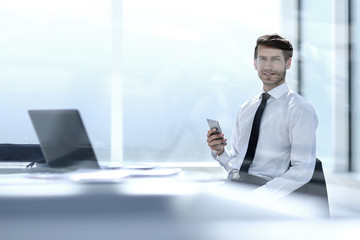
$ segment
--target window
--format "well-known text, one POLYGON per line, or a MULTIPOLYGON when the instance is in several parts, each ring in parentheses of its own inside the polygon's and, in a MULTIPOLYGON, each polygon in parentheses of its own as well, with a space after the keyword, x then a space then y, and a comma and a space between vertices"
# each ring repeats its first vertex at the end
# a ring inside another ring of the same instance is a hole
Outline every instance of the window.
POLYGON ((63 108, 78 108, 81 113, 89 134, 98 156, 109 155, 110 137, 110 113, 111 99, 110 92, 112 49, 112 21, 111 0, 100 1, 94 0, 69 0, 57 1, 35 0, 16 0, 12 1, 3 1, 0 10, 0 42, 1 46, 0 63, 0 77, 1 81, 0 96, 0 108, 2 112, 0 131, 1 142, 10 143, 34 143, 38 142, 27 112, 30 109, 63 108))
MULTIPOLYGON (((342 37, 347 12, 341 10, 340 6, 346 7, 344 3, 325 2, 301 1, 301 36, 297 39, 296 26, 297 13, 296 1, 271 1, 263 0, 249 1, 245 6, 241 1, 233 0, 218 1, 212 0, 156 0, 152 1, 138 0, 125 1, 111 0, 102 1, 68 0, 53 2, 42 0, 15 0, 3 4, 0 13, 1 36, 0 75, 2 81, 0 106, 3 113, 0 138, 2 142, 36 143, 37 139, 27 115, 27 110, 37 108, 79 108, 92 142, 99 158, 109 158, 110 151, 120 153, 126 161, 170 161, 191 162, 212 161, 206 142, 207 118, 218 119, 225 134, 229 139, 237 111, 243 102, 259 93, 261 83, 253 67, 252 59, 256 38, 265 33, 277 32, 289 38, 295 46, 295 52, 292 66, 287 75, 290 86, 297 91, 297 69, 301 70, 301 93, 312 102, 318 113, 319 120, 318 137, 318 156, 326 166, 345 169, 348 151, 347 144, 349 125, 346 116, 348 97, 346 54, 347 39, 342 37)), ((357 123, 356 105, 352 104, 353 124, 357 123)), ((354 142, 355 147, 359 133, 353 126, 354 142)), ((358 72, 353 68, 353 80, 358 72)), ((354 146, 354 159, 358 154, 354 146)), ((358 25, 355 17, 353 28, 358 25)), ((352 102, 358 102, 355 94, 352 102)), ((357 42, 355 33, 353 42, 357 42)), ((357 87, 354 82, 354 92, 357 87)))
POLYGON ((123 2, 123 85, 124 159, 131 161, 211 161, 209 149, 206 143, 206 133, 208 129, 206 118, 211 118, 219 120, 223 131, 229 139, 237 111, 242 103, 259 92, 261 85, 253 66, 253 53, 257 37, 265 33, 281 31, 281 18, 279 2, 262 0, 243 2, 235 0, 216 1, 200 0, 181 0, 171 1, 161 0, 149 1, 133 0, 123 2))
POLYGON ((301 86, 301 94, 313 104, 317 112, 319 121, 317 132, 317 155, 327 167, 331 167, 334 161, 334 143, 333 134, 335 130, 334 119, 334 104, 333 100, 335 95, 333 77, 333 63, 335 55, 333 50, 334 42, 333 34, 334 32, 333 24, 334 15, 332 1, 301 1, 302 5, 301 14, 302 12, 301 23, 302 32, 300 37, 301 41, 301 53, 302 64, 301 69, 302 73, 301 86))

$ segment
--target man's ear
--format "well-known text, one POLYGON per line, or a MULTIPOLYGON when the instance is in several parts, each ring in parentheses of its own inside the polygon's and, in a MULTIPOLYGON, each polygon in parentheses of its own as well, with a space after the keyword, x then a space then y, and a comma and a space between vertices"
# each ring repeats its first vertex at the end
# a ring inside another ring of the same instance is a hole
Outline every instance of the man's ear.
POLYGON ((253 61, 253 62, 255 70, 258 70, 257 66, 257 62, 255 58, 253 61))
POLYGON ((289 69, 291 65, 292 59, 293 58, 289 58, 286 63, 286 69, 289 69))

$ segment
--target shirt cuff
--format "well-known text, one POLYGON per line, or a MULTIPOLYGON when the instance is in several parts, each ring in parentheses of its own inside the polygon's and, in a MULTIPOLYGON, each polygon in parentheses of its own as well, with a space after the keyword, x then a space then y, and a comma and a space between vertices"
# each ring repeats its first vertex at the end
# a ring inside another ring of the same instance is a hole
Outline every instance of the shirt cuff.
POLYGON ((215 160, 219 162, 221 166, 223 166, 228 172, 228 164, 230 157, 230 152, 225 148, 224 152, 219 156, 217 155, 215 151, 211 151, 212 156, 215 160))

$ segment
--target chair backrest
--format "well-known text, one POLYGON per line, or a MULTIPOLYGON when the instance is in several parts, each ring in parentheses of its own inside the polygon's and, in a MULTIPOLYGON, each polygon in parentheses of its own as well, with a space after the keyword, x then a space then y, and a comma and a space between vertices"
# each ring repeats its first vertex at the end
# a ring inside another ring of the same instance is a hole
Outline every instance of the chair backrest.
POLYGON ((322 162, 318 159, 316 159, 316 162, 314 172, 312 177, 310 181, 295 191, 294 193, 308 194, 309 195, 314 196, 319 198, 323 204, 324 210, 324 215, 328 217, 330 215, 329 212, 329 206, 327 189, 326 182, 322 166, 322 162))

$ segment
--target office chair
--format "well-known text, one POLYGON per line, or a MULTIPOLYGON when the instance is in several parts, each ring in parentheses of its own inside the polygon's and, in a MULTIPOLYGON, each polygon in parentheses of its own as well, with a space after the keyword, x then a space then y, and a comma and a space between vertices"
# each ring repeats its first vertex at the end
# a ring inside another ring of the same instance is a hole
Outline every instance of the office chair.
POLYGON ((312 177, 310 181, 295 191, 293 192, 296 194, 298 193, 303 194, 307 194, 311 196, 317 197, 320 201, 323 208, 321 210, 323 217, 330 217, 329 206, 328 198, 327 189, 325 178, 322 166, 322 162, 318 159, 316 159, 316 162, 314 172, 312 177))
POLYGON ((36 144, 0 144, 0 161, 7 161, 28 162, 45 162, 45 160, 43 154, 41 150, 40 145, 36 144))

